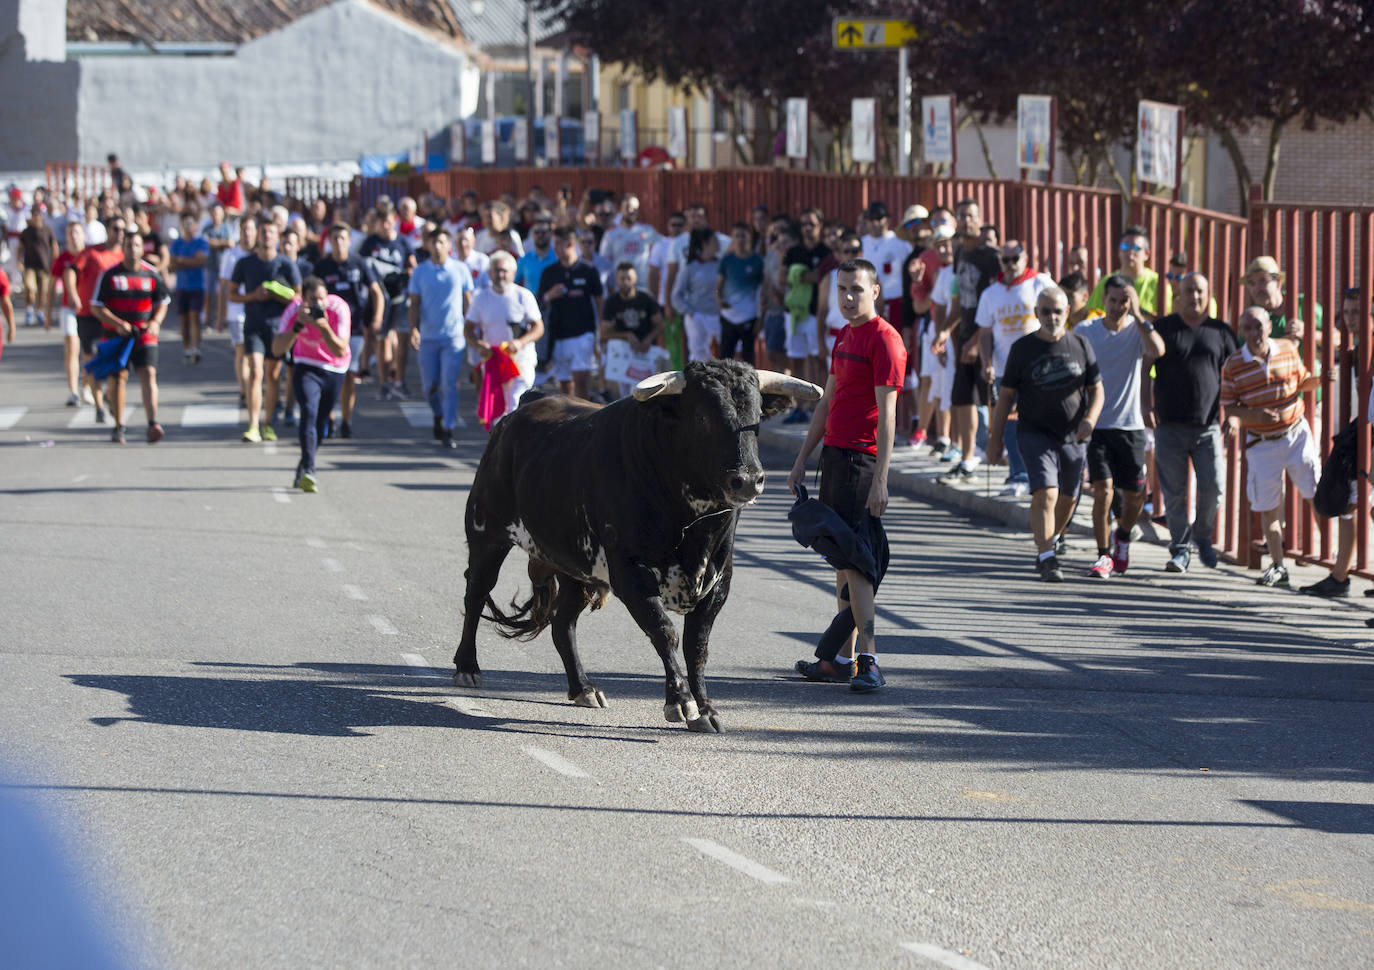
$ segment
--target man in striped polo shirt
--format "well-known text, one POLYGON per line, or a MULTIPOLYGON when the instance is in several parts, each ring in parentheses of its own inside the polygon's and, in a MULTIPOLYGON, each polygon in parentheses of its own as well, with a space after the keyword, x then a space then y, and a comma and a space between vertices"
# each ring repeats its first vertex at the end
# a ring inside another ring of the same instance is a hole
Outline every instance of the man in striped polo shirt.
POLYGON ((114 423, 112 442, 123 445, 127 439, 123 416, 129 367, 137 370, 142 388, 142 398, 148 422, 146 441, 155 443, 163 437, 163 429, 157 421, 158 389, 156 379, 158 359, 158 334, 171 299, 160 272, 143 262, 143 237, 136 227, 123 237, 123 261, 107 269, 98 281, 90 309, 111 336, 134 337, 135 341, 127 366, 110 377, 108 399, 114 423))
POLYGON ((1270 339, 1271 317, 1265 308, 1253 305, 1243 312, 1238 329, 1246 344, 1226 360, 1222 369, 1220 400, 1226 415, 1224 429, 1228 437, 1243 428, 1247 460, 1247 498, 1252 509, 1260 513, 1271 564, 1257 582, 1267 587, 1289 586, 1289 575, 1284 562, 1282 510, 1285 472, 1305 499, 1313 497, 1321 470, 1319 451, 1305 420, 1302 394, 1319 387, 1319 378, 1308 373, 1294 341, 1270 339))

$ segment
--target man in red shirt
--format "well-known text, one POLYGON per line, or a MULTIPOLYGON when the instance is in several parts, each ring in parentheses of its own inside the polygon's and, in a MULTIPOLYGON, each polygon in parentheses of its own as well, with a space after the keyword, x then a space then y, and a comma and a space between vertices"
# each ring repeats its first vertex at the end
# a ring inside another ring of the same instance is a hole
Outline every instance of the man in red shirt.
MULTIPOLYGON (((107 239, 105 245, 97 247, 87 246, 64 270, 64 279, 74 277, 74 293, 73 307, 77 316, 77 329, 82 362, 88 361, 95 355, 96 345, 104 336, 104 329, 91 308, 97 285, 105 270, 123 260, 123 238, 126 226, 122 217, 114 217, 106 227, 107 239)), ((87 374, 85 379, 90 389, 96 410, 95 417, 97 424, 105 421, 105 403, 102 385, 87 374)))
POLYGON ((112 441, 118 445, 126 442, 123 414, 129 367, 137 370, 142 388, 142 398, 148 422, 146 440, 151 444, 160 440, 165 432, 157 421, 158 390, 156 380, 158 357, 158 334, 171 299, 160 272, 143 261, 143 237, 136 229, 124 237, 122 262, 103 273, 90 305, 93 312, 112 336, 135 337, 135 343, 126 367, 111 376, 109 397, 114 425, 112 441))
POLYGON ((217 189, 217 199, 224 207, 227 217, 236 218, 241 215, 246 207, 245 195, 243 186, 242 169, 232 170, 227 161, 220 164, 221 181, 217 189))
MULTIPOLYGON (((881 293, 877 268, 865 259, 851 259, 838 266, 837 289, 841 313, 848 323, 837 337, 825 390, 814 411, 806 437, 786 484, 794 493, 805 476, 807 459, 822 440, 820 500, 831 507, 849 527, 859 531, 866 513, 876 519, 882 515, 888 504, 887 480, 895 433, 895 402, 906 375, 906 352, 901 334, 877 314, 876 305, 881 293)), ((850 682, 851 691, 874 691, 885 683, 877 663, 874 636, 874 588, 868 577, 857 569, 836 570, 836 586, 840 610, 850 609, 854 615, 859 651, 856 663, 851 663, 856 643, 853 634, 833 662, 822 659, 801 672, 810 679, 850 682), (848 600, 841 592, 848 586, 848 600)))
MULTIPOLYGON (((16 328, 11 296, 11 284, 8 276, 3 269, 0 269, 0 316, 4 316, 5 326, 5 339, 12 343, 16 337, 16 328)), ((3 353, 3 342, 0 342, 0 353, 3 353)))

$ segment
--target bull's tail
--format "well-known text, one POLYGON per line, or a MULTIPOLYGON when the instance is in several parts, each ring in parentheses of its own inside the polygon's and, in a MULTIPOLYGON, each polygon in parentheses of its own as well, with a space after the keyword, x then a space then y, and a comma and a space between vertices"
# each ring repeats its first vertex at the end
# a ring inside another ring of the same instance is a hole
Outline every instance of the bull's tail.
POLYGON ((533 587, 531 595, 523 604, 512 598, 509 613, 502 611, 489 594, 486 599, 486 611, 482 616, 495 624, 499 633, 506 638, 527 641, 533 640, 550 624, 554 602, 558 591, 557 575, 551 571, 536 570, 532 561, 530 571, 533 587))

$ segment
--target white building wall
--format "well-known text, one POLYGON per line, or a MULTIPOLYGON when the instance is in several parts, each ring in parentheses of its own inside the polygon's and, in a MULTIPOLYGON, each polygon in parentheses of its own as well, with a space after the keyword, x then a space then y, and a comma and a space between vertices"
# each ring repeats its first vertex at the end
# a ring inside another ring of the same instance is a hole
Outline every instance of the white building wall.
POLYGON ((71 160, 77 151, 77 136, 74 118, 77 99, 78 69, 76 64, 61 63, 65 60, 65 3, 61 0, 0 0, 0 133, 0 172, 14 173, 41 171, 48 160, 71 160))
POLYGON ((81 162, 98 164, 113 150, 128 168, 154 169, 213 165, 222 159, 242 163, 355 159, 362 153, 402 151, 417 142, 422 130, 436 131, 459 115, 468 58, 462 51, 360 0, 342 0, 243 46, 232 56, 83 56, 78 119, 81 162))

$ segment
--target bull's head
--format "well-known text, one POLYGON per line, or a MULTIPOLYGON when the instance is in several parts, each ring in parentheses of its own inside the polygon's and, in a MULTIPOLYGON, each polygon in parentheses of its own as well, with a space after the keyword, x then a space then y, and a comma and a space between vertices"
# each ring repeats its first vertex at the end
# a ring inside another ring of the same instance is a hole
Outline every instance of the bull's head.
POLYGON ((683 371, 666 372, 643 380, 634 388, 633 397, 643 405, 663 408, 675 428, 672 444, 684 476, 684 498, 700 513, 725 506, 738 507, 753 501, 763 491, 765 475, 758 453, 757 433, 760 421, 792 407, 794 401, 816 401, 822 389, 806 381, 732 361, 690 362, 683 371))

